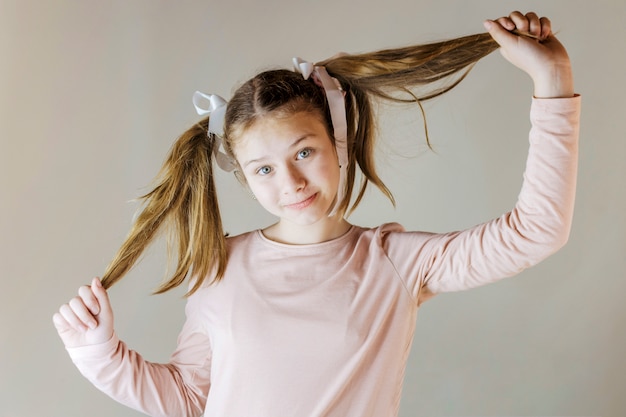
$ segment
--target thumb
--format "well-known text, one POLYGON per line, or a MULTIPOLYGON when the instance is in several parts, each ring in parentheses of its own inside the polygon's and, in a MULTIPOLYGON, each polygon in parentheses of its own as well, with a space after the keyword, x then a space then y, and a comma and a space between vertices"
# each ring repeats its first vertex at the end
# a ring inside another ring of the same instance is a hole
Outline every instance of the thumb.
POLYGON ((518 37, 506 29, 499 23, 495 21, 491 20, 485 20, 483 24, 485 28, 491 36, 500 46, 505 48, 513 43, 517 42, 518 37))
POLYGON ((97 317, 112 318, 112 309, 108 294, 106 290, 103 286, 99 278, 94 278, 92 282, 92 291, 98 302, 100 307, 100 310, 97 317))

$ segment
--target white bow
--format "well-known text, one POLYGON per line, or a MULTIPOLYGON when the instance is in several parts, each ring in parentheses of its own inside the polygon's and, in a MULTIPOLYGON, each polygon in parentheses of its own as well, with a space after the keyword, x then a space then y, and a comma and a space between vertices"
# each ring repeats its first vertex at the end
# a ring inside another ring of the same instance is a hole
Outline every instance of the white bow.
POLYGON ((298 72, 300 72, 305 80, 308 79, 313 72, 315 68, 315 65, 306 61, 305 61, 298 57, 294 57, 293 60, 294 66, 298 72))
POLYGON ((209 118, 208 133, 214 135, 215 139, 215 143, 213 147, 213 154, 219 167, 225 171, 230 172, 236 168, 236 163, 225 153, 221 151, 224 122, 225 113, 227 108, 227 101, 219 95, 212 94, 208 95, 198 91, 193 94, 192 100, 197 113, 201 116, 209 114, 209 118), (207 107, 202 107, 202 101, 208 102, 207 107))

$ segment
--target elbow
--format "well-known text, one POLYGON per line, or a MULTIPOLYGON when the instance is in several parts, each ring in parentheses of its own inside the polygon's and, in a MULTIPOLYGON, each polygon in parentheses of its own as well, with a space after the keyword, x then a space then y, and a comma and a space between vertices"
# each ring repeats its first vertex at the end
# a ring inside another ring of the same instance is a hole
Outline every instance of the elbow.
POLYGON ((521 216, 518 211, 513 211, 509 219, 509 224, 513 230, 513 234, 522 239, 520 244, 517 248, 525 252, 533 259, 538 262, 557 252, 565 246, 570 238, 571 224, 572 216, 553 212, 549 215, 531 216, 521 216))
POLYGON ((553 253, 558 251, 564 247, 569 240, 571 231, 573 215, 572 210, 558 211, 555 208, 554 213, 554 218, 551 223, 552 227, 546 227, 546 233, 553 253))
POLYGON ((563 248, 567 243, 569 239, 569 229, 565 230, 552 238, 547 244, 546 251, 551 255, 557 252, 563 248))
POLYGON ((543 228, 540 229, 531 240, 533 240, 541 253, 543 254, 543 259, 559 251, 566 245, 570 238, 571 224, 569 221, 563 221, 554 223, 553 227, 543 228))
POLYGON ((561 228, 559 232, 553 237, 552 241, 552 245, 553 253, 560 250, 566 245, 569 240, 571 229, 571 225, 568 223, 561 228))

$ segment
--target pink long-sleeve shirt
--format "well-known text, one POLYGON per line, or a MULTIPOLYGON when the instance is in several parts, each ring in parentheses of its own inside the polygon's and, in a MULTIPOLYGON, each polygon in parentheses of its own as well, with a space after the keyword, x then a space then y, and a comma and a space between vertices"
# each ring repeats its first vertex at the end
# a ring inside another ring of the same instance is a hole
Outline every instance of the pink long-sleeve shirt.
POLYGON ((395 223, 373 228, 352 227, 345 235, 330 241, 309 245, 286 245, 267 240, 259 230, 228 239, 229 262, 222 281, 202 288, 187 299, 186 321, 169 364, 149 363, 115 336, 104 344, 68 349, 74 363, 93 384, 118 401, 153 416, 258 417, 311 416, 341 417, 396 416, 398 411, 405 367, 413 337, 418 307, 423 300, 436 293, 468 289, 516 274, 552 254, 566 242, 571 224, 575 191, 580 97, 568 99, 532 99, 530 147, 522 189, 513 211, 491 221, 460 232, 441 234, 405 231, 395 223))

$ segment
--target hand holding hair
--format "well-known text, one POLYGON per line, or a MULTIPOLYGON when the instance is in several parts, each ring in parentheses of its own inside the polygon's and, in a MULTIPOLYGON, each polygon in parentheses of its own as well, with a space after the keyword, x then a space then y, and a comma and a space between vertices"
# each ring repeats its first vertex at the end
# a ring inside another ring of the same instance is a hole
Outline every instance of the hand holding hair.
POLYGON ((103 343, 107 341, 112 337, 114 320, 111 305, 106 291, 101 284, 99 278, 94 278, 90 286, 83 286, 79 288, 78 295, 60 307, 59 311, 53 315, 53 322, 66 348, 70 348, 103 343))
POLYGON ((534 82, 534 97, 543 98, 572 97, 574 93, 573 80, 569 57, 565 49, 552 32, 550 19, 543 17, 539 18, 535 13, 531 12, 524 15, 517 11, 513 11, 509 16, 501 17, 495 20, 487 20, 483 24, 493 38, 501 47, 501 53, 508 61, 528 74, 534 82))

